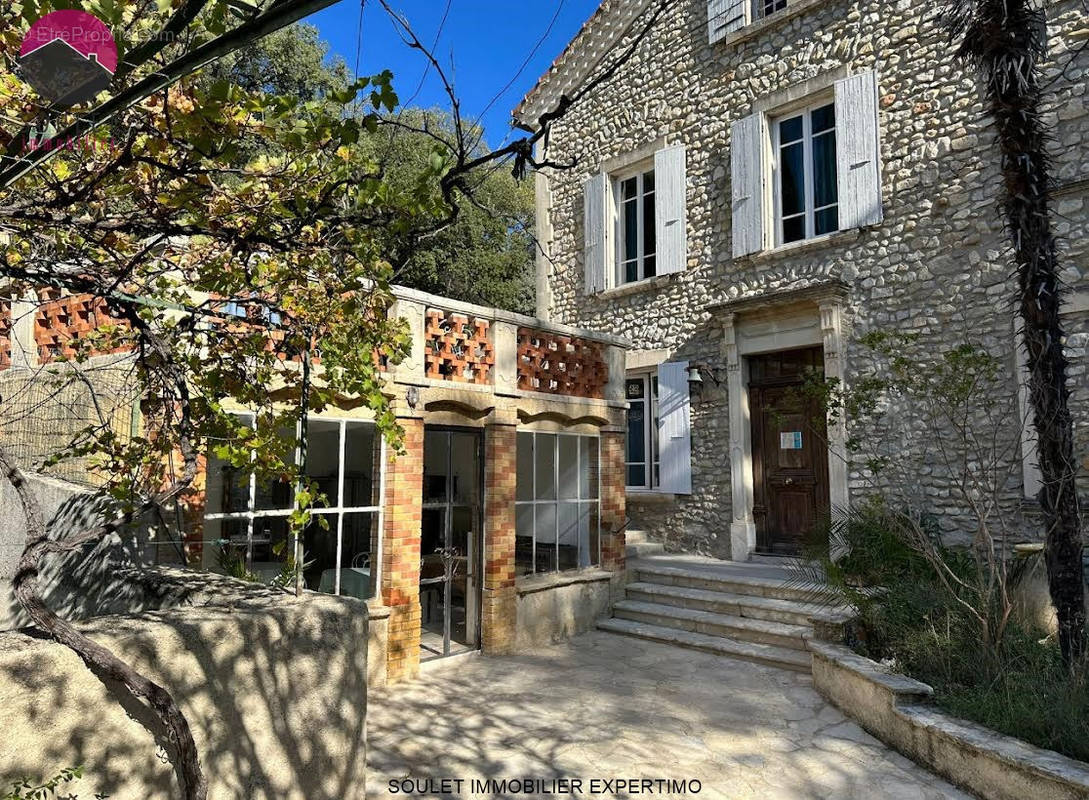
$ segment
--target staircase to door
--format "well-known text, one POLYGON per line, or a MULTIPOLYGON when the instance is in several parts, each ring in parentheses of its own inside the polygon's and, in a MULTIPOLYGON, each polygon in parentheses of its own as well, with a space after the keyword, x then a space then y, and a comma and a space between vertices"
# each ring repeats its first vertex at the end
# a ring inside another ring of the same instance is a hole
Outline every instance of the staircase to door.
POLYGON ((812 669, 808 648, 817 621, 841 626, 852 615, 849 609, 828 604, 821 586, 796 582, 780 567, 684 557, 651 557, 628 562, 630 581, 625 590, 625 598, 614 605, 612 618, 600 620, 596 626, 601 630, 804 672, 812 669))

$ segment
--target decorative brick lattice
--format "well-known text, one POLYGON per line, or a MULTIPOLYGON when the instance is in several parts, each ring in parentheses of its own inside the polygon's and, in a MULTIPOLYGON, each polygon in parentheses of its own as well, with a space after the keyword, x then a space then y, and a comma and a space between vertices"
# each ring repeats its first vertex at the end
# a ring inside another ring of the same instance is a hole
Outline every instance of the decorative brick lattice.
POLYGON ((602 399, 608 379, 608 369, 600 344, 581 338, 548 333, 528 328, 518 328, 518 388, 524 390, 588 398, 602 399))
POLYGON ((491 339, 491 324, 489 320, 470 317, 464 314, 450 313, 435 309, 428 309, 425 333, 425 360, 427 378, 477 384, 489 384, 495 363, 494 345, 491 339))
MULTIPOLYGON (((107 313, 105 300, 87 295, 73 295, 49 299, 47 295, 38 309, 35 322, 35 342, 38 348, 40 361, 44 363, 63 358, 70 358, 76 355, 78 341, 103 326, 123 324, 107 313)), ((111 350, 93 351, 91 355, 99 355, 109 352, 120 352, 127 348, 119 347, 111 350)))

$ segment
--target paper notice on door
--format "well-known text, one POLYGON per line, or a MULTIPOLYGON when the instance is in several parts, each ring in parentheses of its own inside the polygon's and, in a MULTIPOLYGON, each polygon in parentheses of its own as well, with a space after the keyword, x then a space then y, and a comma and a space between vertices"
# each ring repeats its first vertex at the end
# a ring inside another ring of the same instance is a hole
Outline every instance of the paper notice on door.
POLYGON ((802 450, 802 431, 780 432, 780 448, 786 450, 802 450))

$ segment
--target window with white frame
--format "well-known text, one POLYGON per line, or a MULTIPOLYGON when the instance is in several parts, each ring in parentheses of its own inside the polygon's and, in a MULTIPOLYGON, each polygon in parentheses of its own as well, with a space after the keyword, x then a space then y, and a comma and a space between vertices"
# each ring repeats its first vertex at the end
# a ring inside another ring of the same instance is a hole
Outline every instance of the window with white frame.
POLYGON ((656 253, 657 249, 655 215, 655 173, 653 167, 616 177, 614 195, 617 199, 617 236, 618 250, 617 259, 618 271, 616 281, 617 285, 639 281, 656 275, 656 253))
POLYGON ((654 489, 660 487, 660 461, 658 437, 658 378, 656 373, 629 374, 626 379, 625 392, 628 405, 625 466, 627 487, 637 489, 654 489))
POLYGON ((767 17, 786 8, 788 4, 788 0, 753 0, 753 19, 759 19, 767 17))
MULTIPOLYGON (((382 516, 381 456, 385 446, 371 421, 344 419, 312 419, 308 422, 307 475, 326 498, 326 505, 312 509, 313 519, 303 533, 303 578, 308 589, 366 599, 375 595, 382 516)), ((234 575, 267 582, 288 576, 295 546, 287 519, 295 507, 294 488, 288 480, 262 482, 254 475, 240 472, 210 453, 208 457, 204 536, 204 567, 234 575)), ((252 415, 243 415, 250 426, 254 424, 252 415)))
POLYGON ((784 116, 773 121, 775 161, 776 213, 776 242, 784 244, 831 233, 839 229, 839 221, 835 103, 828 101, 784 116))
POLYGON ((546 573, 587 567, 600 564, 600 470, 598 437, 585 435, 519 432, 517 439, 516 546, 515 562, 517 575, 546 573))

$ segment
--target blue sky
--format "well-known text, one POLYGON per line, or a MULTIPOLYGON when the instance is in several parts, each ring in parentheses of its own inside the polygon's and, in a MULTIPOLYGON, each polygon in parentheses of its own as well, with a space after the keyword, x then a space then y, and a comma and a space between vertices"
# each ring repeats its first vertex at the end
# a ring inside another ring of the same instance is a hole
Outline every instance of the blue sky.
MULTIPOLYGON (((478 116, 491 104, 483 118, 490 146, 499 146, 509 132, 510 112, 597 8, 600 0, 453 0, 435 51, 449 73, 454 77, 464 116, 478 116), (509 89, 493 103, 493 99, 516 74, 524 61, 551 25, 550 31, 509 89)), ((425 62, 420 53, 408 49, 397 35, 387 15, 376 0, 366 0, 359 74, 368 75, 387 68, 394 72, 394 86, 403 102, 414 94, 424 72, 425 62)), ((335 5, 308 18, 330 45, 331 53, 342 56, 351 71, 356 63, 359 0, 341 0, 335 5)), ((430 45, 438 34, 446 0, 393 0, 390 4, 407 18, 422 41, 430 45)), ((413 105, 449 107, 442 86, 432 73, 427 76, 413 105)))

